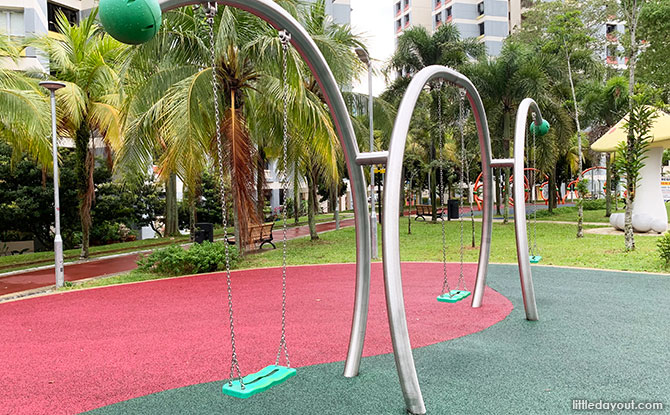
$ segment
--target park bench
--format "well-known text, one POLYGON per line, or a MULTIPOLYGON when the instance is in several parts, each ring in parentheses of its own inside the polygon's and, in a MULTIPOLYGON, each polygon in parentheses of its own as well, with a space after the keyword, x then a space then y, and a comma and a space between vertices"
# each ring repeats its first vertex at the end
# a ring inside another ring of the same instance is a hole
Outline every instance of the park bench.
MULTIPOLYGON (((257 249, 262 249, 265 244, 269 244, 275 249, 277 248, 273 242, 273 230, 274 222, 270 222, 257 225, 249 225, 249 245, 259 245, 257 249)), ((226 241, 230 244, 235 244, 235 237, 229 237, 226 241)))
MULTIPOLYGON (((416 216, 415 220, 421 219, 426 220, 426 216, 432 216, 432 205, 416 205, 416 216)), ((437 218, 442 219, 444 214, 446 214, 445 208, 437 207, 437 218)))

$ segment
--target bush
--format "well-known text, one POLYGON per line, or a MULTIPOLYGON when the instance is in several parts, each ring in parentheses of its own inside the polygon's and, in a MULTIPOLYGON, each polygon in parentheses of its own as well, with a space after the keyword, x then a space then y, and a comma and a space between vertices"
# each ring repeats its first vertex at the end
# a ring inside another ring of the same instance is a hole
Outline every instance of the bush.
POLYGON ((601 210, 606 208, 606 200, 604 199, 596 199, 594 200, 584 200, 583 203, 583 209, 586 210, 592 211, 593 210, 601 210))
POLYGON ((657 245, 660 257, 664 262, 664 266, 666 267, 670 266, 670 233, 668 233, 661 237, 657 243, 657 245))
MULTIPOLYGON (((201 244, 193 244, 189 249, 185 249, 178 245, 172 245, 166 248, 157 250, 147 256, 143 257, 137 262, 140 270, 148 272, 170 275, 184 275, 211 272, 224 269, 225 265, 225 242, 213 243, 207 241, 201 244)), ((231 269, 237 265, 238 259, 237 252, 234 247, 230 247, 229 252, 231 269)))

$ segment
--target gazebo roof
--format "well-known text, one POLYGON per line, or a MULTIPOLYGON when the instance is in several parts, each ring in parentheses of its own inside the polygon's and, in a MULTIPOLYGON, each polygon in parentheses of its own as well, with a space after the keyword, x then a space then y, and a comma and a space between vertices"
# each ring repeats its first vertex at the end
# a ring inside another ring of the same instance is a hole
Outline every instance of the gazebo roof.
MULTIPOLYGON (((628 132, 625 126, 628 120, 628 114, 623 118, 605 134, 591 145, 591 149, 597 152, 614 152, 619 144, 626 141, 628 132)), ((665 148, 670 147, 670 115, 669 115, 657 109, 655 119, 650 133, 652 146, 665 148)))

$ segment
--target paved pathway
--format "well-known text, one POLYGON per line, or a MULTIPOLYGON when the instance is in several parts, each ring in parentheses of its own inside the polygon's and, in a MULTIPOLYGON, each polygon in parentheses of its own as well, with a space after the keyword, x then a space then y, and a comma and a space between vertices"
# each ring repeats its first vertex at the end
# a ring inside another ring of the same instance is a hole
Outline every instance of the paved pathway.
MULTIPOLYGON (((136 262, 139 255, 151 251, 143 251, 110 257, 93 259, 89 261, 66 264, 64 269, 65 281, 74 281, 126 272, 137 268, 136 262)), ((0 301, 4 296, 47 287, 53 287, 55 279, 53 266, 4 276, 0 276, 0 301)), ((309 229, 307 225, 288 228, 287 239, 293 239, 309 235, 309 229)), ((330 231, 335 229, 335 221, 316 224, 316 229, 318 233, 330 231)), ((274 242, 282 240, 282 230, 281 226, 273 231, 274 242)), ((340 220, 341 227, 354 226, 354 218, 340 220)))

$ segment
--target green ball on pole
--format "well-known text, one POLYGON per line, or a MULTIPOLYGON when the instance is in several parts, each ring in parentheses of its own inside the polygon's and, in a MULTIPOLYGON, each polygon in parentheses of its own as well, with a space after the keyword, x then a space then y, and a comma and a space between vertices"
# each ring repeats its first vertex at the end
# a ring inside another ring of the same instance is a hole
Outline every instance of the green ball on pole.
POLYGON ((538 126, 536 126, 535 122, 531 122, 530 127, 529 125, 529 130, 532 134, 534 131, 537 135, 542 136, 548 133, 550 128, 550 125, 547 120, 542 120, 542 123, 538 126))
POLYGON ((144 43, 153 38, 160 28, 161 22, 161 10, 158 0, 100 0, 99 5, 99 16, 103 26, 107 33, 117 40, 127 44, 139 44, 144 43))

